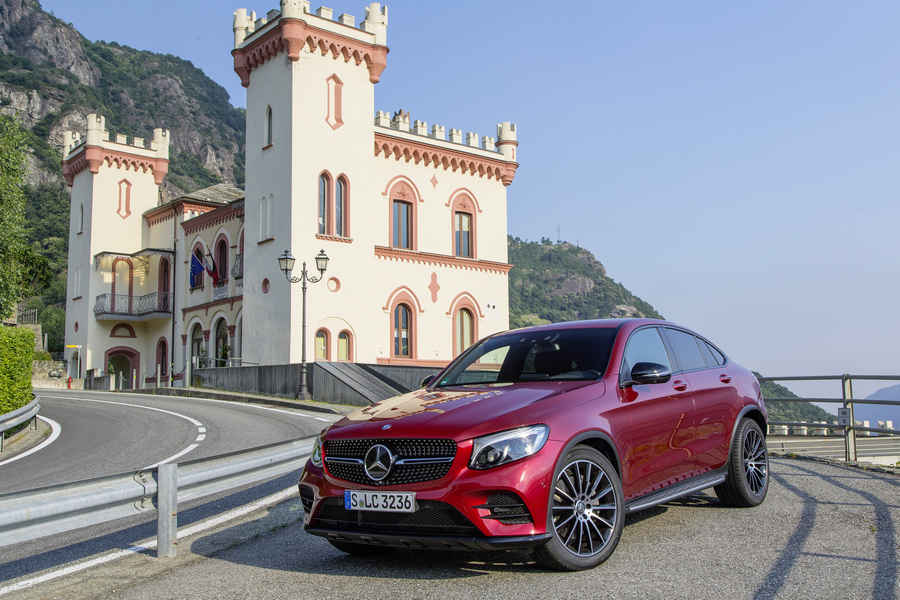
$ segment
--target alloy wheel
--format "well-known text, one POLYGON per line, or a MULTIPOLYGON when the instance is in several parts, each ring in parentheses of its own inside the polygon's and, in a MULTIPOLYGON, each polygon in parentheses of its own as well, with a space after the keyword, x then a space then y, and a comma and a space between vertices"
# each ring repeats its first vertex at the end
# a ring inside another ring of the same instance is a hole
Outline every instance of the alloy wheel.
POLYGON ((768 473, 767 451, 765 441, 763 437, 759 431, 753 428, 748 428, 743 443, 743 463, 748 486, 754 495, 758 495, 764 489, 768 473))
POLYGON ((606 472, 601 466, 591 460, 579 459, 571 462, 562 469, 556 479, 551 509, 554 533, 565 548, 574 555, 581 557, 593 557, 604 549, 612 538, 618 516, 615 489, 606 472))

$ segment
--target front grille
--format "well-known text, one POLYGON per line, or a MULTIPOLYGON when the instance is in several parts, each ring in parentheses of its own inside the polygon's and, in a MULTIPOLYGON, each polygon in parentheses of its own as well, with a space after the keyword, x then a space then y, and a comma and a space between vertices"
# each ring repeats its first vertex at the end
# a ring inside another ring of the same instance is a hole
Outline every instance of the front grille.
POLYGON ((348 532, 393 534, 398 535, 476 536, 480 534, 475 526, 453 507, 443 502, 422 500, 417 501, 417 510, 412 513, 389 513, 345 510, 342 496, 324 499, 320 504, 314 517, 308 527, 348 532))
POLYGON ((456 453, 456 444, 453 440, 441 439, 349 439, 347 440, 325 440, 325 462, 327 471, 334 477, 342 480, 369 485, 403 485, 439 479, 447 475, 453 462, 400 464, 396 462, 408 458, 454 458, 456 453), (362 461, 373 444, 381 444, 389 448, 395 457, 395 462, 386 478, 376 483, 366 475, 362 462, 341 462, 329 460, 331 458, 347 458, 362 461))

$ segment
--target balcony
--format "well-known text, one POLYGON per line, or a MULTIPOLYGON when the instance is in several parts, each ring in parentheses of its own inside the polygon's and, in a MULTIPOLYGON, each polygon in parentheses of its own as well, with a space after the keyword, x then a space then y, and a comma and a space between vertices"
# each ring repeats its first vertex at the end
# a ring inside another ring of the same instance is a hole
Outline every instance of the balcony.
POLYGON ((96 297, 94 312, 97 320, 110 320, 143 321, 171 318, 173 302, 173 294, 161 294, 156 292, 140 296, 130 296, 126 294, 101 294, 96 297))

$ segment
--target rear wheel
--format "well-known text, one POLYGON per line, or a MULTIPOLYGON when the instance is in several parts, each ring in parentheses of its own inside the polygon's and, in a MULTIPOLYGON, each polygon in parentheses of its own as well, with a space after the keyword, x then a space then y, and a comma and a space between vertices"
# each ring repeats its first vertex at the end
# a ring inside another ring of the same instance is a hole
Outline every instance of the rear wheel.
POLYGON ((578 446, 566 453, 555 471, 554 486, 550 498, 548 521, 548 528, 552 536, 545 545, 536 550, 536 557, 543 566, 554 569, 572 571, 592 568, 602 563, 612 554, 621 536, 624 522, 623 491, 617 472, 607 457, 590 447, 578 446))
POLYGON ((357 556, 371 556, 375 554, 386 552, 388 549, 381 546, 333 540, 329 540, 329 543, 337 549, 345 553, 357 556))
POLYGON ((768 457, 765 437, 759 425, 752 418, 743 418, 733 439, 728 462, 728 474, 725 481, 714 488, 719 500, 727 506, 746 507, 756 506, 765 499, 769 485, 768 468, 768 457))

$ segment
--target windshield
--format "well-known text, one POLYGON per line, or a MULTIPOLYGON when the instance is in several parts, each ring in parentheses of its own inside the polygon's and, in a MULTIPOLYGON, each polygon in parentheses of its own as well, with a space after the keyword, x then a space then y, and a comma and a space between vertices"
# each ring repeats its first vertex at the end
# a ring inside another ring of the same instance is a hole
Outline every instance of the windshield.
POLYGON ((617 327, 548 330, 500 335, 482 340, 453 363, 442 378, 437 382, 436 387, 540 381, 585 380, 600 378, 606 369, 617 327))

